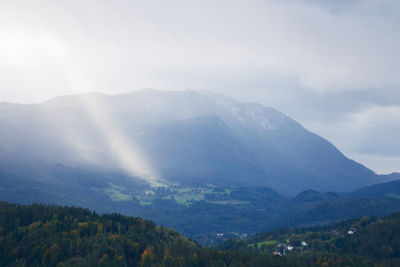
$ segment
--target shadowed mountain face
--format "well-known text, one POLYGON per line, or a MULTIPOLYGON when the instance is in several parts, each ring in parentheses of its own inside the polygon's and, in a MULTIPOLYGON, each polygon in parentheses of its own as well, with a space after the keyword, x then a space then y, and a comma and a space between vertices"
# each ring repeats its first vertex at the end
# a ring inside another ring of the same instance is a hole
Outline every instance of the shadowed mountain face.
POLYGON ((13 172, 41 182, 56 178, 45 171, 47 167, 59 163, 68 166, 110 171, 122 170, 130 175, 147 179, 156 179, 190 185, 209 183, 226 186, 258 186, 269 187, 285 194, 294 194, 307 189, 322 191, 348 191, 383 181, 374 172, 347 158, 328 141, 304 129, 300 124, 275 110, 255 103, 239 103, 225 96, 199 91, 166 92, 151 90, 143 90, 123 95, 109 96, 95 93, 59 97, 38 105, 23 105, 0 103, 0 169, 13 172))

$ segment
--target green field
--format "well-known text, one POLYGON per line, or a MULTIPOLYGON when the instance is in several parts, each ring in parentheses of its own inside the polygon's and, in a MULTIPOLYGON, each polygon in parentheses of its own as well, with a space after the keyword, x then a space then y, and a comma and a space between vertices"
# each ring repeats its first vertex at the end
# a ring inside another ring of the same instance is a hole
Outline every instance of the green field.
POLYGON ((270 240, 266 241, 260 242, 257 243, 257 247, 260 248, 264 245, 269 246, 273 246, 277 244, 277 240, 270 240))
POLYGON ((109 183, 110 187, 104 189, 104 193, 113 201, 127 201, 132 200, 133 196, 120 192, 125 189, 124 188, 111 183, 109 183))
POLYGON ((208 203, 220 205, 244 205, 251 204, 251 202, 250 201, 246 201, 230 200, 213 201, 209 201, 207 200, 208 203))
POLYGON ((141 192, 134 195, 127 193, 126 188, 115 184, 109 183, 109 187, 105 188, 106 189, 93 188, 93 190, 104 193, 113 201, 129 201, 136 198, 140 205, 145 206, 151 205, 154 200, 158 199, 169 200, 173 200, 178 204, 188 206, 192 205, 194 202, 205 201, 208 203, 220 205, 245 205, 251 203, 248 201, 241 201, 233 199, 229 199, 229 196, 234 189, 225 189, 218 191, 216 186, 208 184, 200 187, 181 187, 177 184, 154 183, 149 187, 149 189, 141 192), (207 200, 205 195, 216 195, 224 197, 220 200, 207 200))
POLYGON ((189 205, 193 202, 195 201, 199 201, 204 200, 204 194, 192 194, 188 193, 186 194, 182 194, 174 196, 175 200, 178 204, 185 205, 189 205))

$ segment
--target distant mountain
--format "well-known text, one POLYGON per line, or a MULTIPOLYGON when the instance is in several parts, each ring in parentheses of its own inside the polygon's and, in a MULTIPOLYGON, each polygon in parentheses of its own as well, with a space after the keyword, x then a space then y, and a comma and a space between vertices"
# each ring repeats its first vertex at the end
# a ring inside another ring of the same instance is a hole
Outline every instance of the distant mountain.
POLYGON ((385 183, 382 183, 366 187, 361 188, 355 191, 356 192, 351 192, 346 195, 348 195, 352 197, 375 197, 380 198, 387 197, 396 198, 400 199, 400 174, 398 173, 392 173, 394 174, 392 174, 386 176, 390 176, 391 180, 393 178, 397 179, 397 180, 385 183))
POLYGON ((46 170, 55 164, 109 172, 124 172, 130 176, 143 178, 152 183, 156 181, 194 185, 210 183, 219 186, 254 186, 269 187, 284 194, 292 195, 308 189, 323 191, 349 191, 383 181, 381 177, 358 163, 347 158, 328 141, 304 129, 300 124, 274 109, 255 103, 241 103, 225 96, 204 91, 163 92, 149 89, 120 95, 109 96, 96 93, 58 97, 41 104, 24 105, 0 103, 0 169, 12 172, 29 179, 46 183, 58 179, 46 170))
POLYGON ((339 198, 339 195, 335 193, 331 192, 323 193, 313 190, 307 190, 300 193, 294 198, 290 201, 303 204, 306 203, 313 203, 323 201, 331 201, 331 200, 339 198))
POLYGON ((333 222, 343 220, 365 216, 385 216, 400 210, 400 180, 390 182, 373 185, 374 186, 364 187, 352 192, 342 193, 337 193, 329 192, 323 193, 313 190, 309 190, 302 192, 288 202, 284 207, 287 212, 287 216, 282 220, 282 224, 288 226, 303 226, 319 224, 324 224, 333 222))

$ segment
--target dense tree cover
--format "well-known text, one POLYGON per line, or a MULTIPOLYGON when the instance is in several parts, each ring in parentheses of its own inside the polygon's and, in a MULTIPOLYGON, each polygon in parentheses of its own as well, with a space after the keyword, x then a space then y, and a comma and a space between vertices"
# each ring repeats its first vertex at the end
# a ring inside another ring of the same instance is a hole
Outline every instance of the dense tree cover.
POLYGON ((233 239, 226 242, 219 247, 220 249, 237 250, 244 249, 252 251, 265 252, 283 251, 288 256, 300 256, 307 259, 306 261, 321 264, 325 263, 329 265, 341 265, 350 261, 364 262, 364 264, 372 264, 372 262, 378 266, 400 266, 400 211, 384 218, 370 217, 363 217, 358 220, 350 220, 324 226, 295 229, 281 229, 257 234, 248 239, 233 239), (301 245, 303 241, 305 245, 301 245), (290 252, 288 247, 291 247, 290 252))
POLYGON ((364 218, 358 221, 350 221, 324 227, 301 229, 284 229, 256 235, 250 239, 232 240, 226 243, 220 248, 205 248, 179 234, 173 230, 157 226, 153 223, 138 217, 128 217, 117 214, 100 215, 86 209, 35 204, 26 206, 0 202, 0 266, 399 266, 400 213, 382 219, 372 218, 364 218), (309 243, 309 247, 285 256, 273 256, 267 245, 260 246, 256 244, 272 238, 277 240, 289 238, 292 243, 298 246, 303 239, 309 243), (357 229, 354 235, 347 237, 343 231, 349 228, 357 229), (335 229, 335 237, 331 236, 335 229))
POLYGON ((294 260, 273 257, 269 254, 244 251, 230 252, 201 247, 193 241, 187 239, 173 230, 162 227, 158 227, 153 223, 140 218, 128 217, 117 214, 105 215, 101 216, 86 209, 67 207, 40 205, 35 204, 27 206, 11 204, 0 202, 0 266, 245 266, 257 266, 267 264, 271 266, 279 266, 296 265, 294 260))
POLYGON ((400 258, 400 213, 396 213, 382 219, 371 220, 370 218, 363 218, 354 225, 360 229, 357 232, 349 236, 338 238, 328 250, 343 253, 349 253, 361 255, 368 255, 376 259, 400 258))

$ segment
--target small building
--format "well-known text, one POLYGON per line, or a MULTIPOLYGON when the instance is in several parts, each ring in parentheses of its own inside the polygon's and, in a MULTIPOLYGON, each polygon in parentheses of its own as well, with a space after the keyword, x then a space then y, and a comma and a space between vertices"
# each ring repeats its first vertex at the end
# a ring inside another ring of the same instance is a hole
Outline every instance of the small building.
POLYGON ((281 248, 287 248, 287 244, 283 243, 280 243, 276 245, 278 246, 276 247, 281 248))

